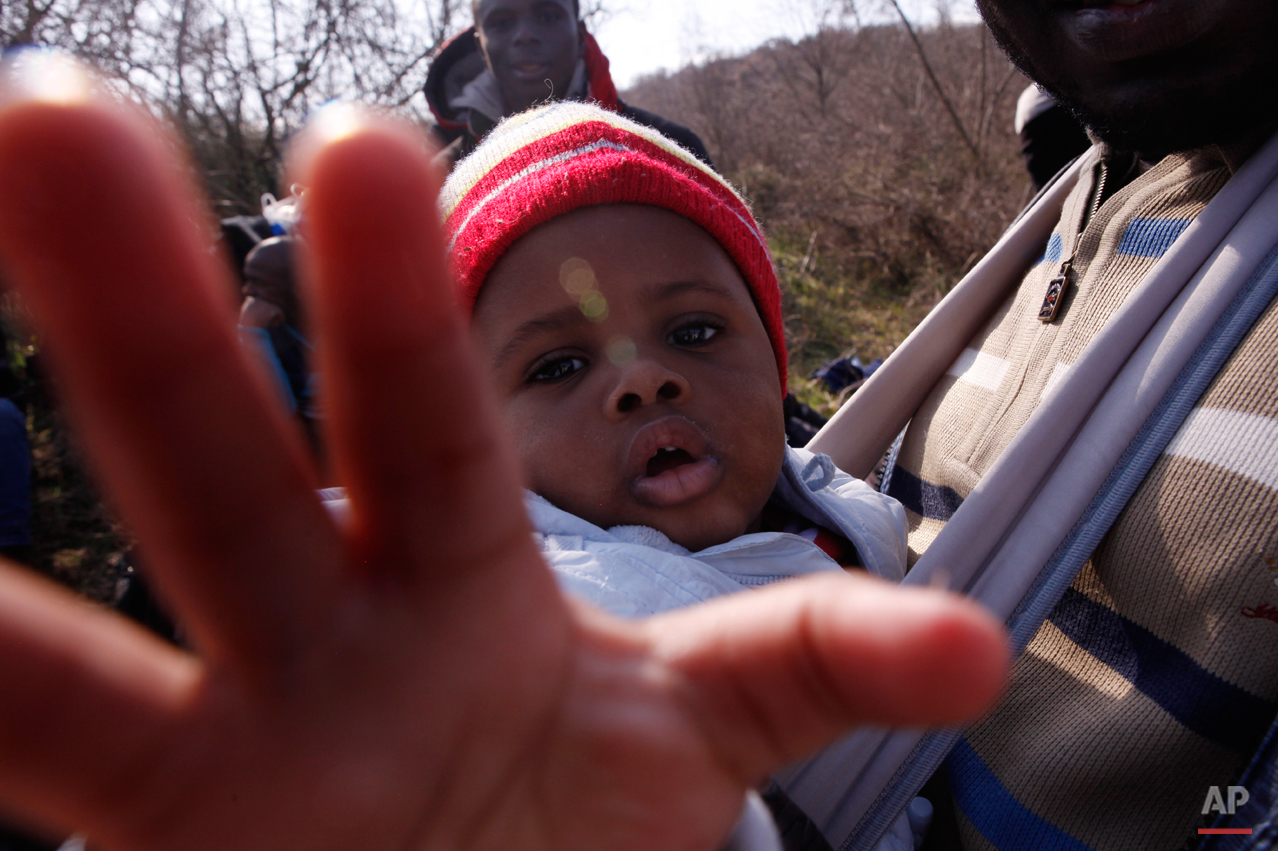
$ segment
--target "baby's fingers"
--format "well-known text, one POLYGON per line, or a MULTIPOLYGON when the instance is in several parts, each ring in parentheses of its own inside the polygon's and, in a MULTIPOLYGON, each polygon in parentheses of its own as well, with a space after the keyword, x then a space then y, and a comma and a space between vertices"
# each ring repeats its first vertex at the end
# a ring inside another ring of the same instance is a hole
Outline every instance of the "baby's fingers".
POLYGON ((71 413, 115 503, 144 544, 159 583, 204 651, 219 659, 233 658, 241 668, 268 672, 302 645, 333 593, 339 554, 336 532, 315 496, 299 441, 237 345, 229 276, 214 254, 208 227, 170 135, 145 115, 103 92, 81 68, 66 57, 30 51, 8 61, 0 81, 0 259, 37 319, 71 413))
POLYGON ((0 563, 0 760, 0 800, 53 828, 98 828, 100 823, 128 821, 146 801, 137 791, 167 787, 173 778, 161 775, 172 767, 165 750, 194 696, 201 675, 196 661, 125 621, 13 567, 0 563))
POLYGON ((994 700, 1003 681, 1009 656, 1003 629, 974 603, 938 591, 900 588, 868 577, 833 576, 792 581, 655 618, 646 626, 658 654, 689 683, 689 699, 719 757, 748 781, 814 750, 857 725, 943 726, 971 719, 994 700))
MULTIPOLYGON (((500 432, 486 377, 476 364, 465 320, 455 306, 436 204, 440 180, 424 135, 408 124, 350 106, 332 106, 321 112, 293 152, 293 177, 307 186, 305 213, 315 313, 321 329, 321 359, 330 434, 338 468, 351 496, 356 533, 371 546, 376 562, 424 579, 440 571, 474 573, 489 564, 509 564, 512 550, 531 563, 532 553, 514 459, 500 432)), ((536 580, 549 589, 548 576, 536 580)))

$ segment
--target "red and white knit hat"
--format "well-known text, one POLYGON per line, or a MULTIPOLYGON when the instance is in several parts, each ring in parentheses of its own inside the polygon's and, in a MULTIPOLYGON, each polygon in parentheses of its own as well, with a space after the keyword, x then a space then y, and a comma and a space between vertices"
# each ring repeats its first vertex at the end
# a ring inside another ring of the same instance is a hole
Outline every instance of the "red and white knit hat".
POLYGON ((786 358, 779 288, 765 237, 745 201, 714 171, 660 133, 589 103, 562 102, 510 117, 489 134, 472 154, 460 161, 442 189, 440 203, 457 281, 458 301, 469 312, 490 270, 515 241, 539 225, 581 207, 611 204, 640 204, 666 208, 698 224, 727 250, 750 289, 774 351, 784 393, 786 382, 786 358))

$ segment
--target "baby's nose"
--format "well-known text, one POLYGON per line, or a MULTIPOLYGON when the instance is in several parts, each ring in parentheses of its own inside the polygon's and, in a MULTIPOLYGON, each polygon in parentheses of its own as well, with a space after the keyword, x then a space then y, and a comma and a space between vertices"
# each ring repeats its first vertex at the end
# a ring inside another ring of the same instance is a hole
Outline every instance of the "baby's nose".
POLYGON ((690 394, 690 386, 683 376, 656 361, 641 359, 633 362, 623 369, 617 383, 607 401, 607 413, 615 415, 623 415, 650 404, 685 400, 690 394))

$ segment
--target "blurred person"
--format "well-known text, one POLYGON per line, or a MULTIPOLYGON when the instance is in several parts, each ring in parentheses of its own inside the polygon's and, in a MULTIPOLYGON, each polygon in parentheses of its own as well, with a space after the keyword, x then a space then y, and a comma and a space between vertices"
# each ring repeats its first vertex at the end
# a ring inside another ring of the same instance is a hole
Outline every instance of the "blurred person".
POLYGON ((281 397, 290 413, 296 416, 313 445, 318 447, 319 437, 318 421, 320 417, 316 392, 316 380, 312 367, 312 347, 306 336, 303 312, 297 295, 294 268, 294 240, 290 237, 271 237, 260 242, 248 253, 244 266, 243 300, 238 318, 242 343, 257 353, 275 380, 281 397))
POLYGON ((219 242, 236 274, 236 282, 242 289, 244 263, 252 249, 263 240, 278 235, 273 232, 270 222, 262 215, 255 216, 238 216, 221 219, 219 223, 220 237, 219 242))
POLYGON ((590 101, 670 137, 708 165, 711 159, 700 138, 689 129, 620 100, 610 74, 609 62, 581 20, 577 0, 472 0, 474 26, 450 41, 432 63, 425 86, 426 96, 436 120, 434 131, 444 148, 438 161, 447 169, 475 149, 476 144, 504 118, 540 103, 562 99, 590 101))

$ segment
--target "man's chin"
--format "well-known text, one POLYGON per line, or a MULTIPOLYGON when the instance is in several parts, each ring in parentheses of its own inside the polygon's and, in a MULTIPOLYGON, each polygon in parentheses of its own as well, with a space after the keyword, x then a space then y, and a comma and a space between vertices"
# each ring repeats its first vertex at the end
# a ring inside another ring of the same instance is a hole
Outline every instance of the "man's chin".
POLYGON ((1101 57, 1068 39, 1042 1, 1036 4, 1025 0, 977 0, 996 40, 1016 65, 1074 113, 1098 138, 1121 150, 1135 152, 1149 162, 1175 151, 1190 150, 1212 144, 1228 145, 1255 137, 1278 117, 1278 53, 1271 45, 1278 32, 1278 11, 1263 0, 1212 0, 1232 15, 1197 41, 1126 59, 1101 57))
POLYGON ((1117 150, 1135 152, 1148 162, 1154 162, 1170 153, 1191 150, 1210 145, 1230 146, 1253 138, 1260 132, 1278 125, 1278 91, 1269 86, 1249 87, 1236 86, 1205 92, 1187 92, 1174 97, 1160 96, 1133 97, 1097 108, 1064 94, 1056 94, 1057 99, 1083 123, 1095 137, 1117 150))

